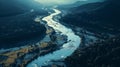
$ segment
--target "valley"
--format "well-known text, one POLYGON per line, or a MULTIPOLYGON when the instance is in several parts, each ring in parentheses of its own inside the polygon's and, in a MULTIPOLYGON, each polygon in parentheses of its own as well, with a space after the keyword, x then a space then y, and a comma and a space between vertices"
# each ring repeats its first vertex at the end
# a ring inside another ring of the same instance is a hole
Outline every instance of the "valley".
POLYGON ((120 5, 120 1, 118 0, 100 0, 92 1, 94 0, 82 1, 72 1, 68 0, 64 1, 63 0, 59 1, 55 1, 51 0, 52 1, 31 0, 26 1, 22 0, 17 0, 19 1, 13 0, 9 1, 1 0, 0 3, 0 9, 1 7, 0 14, 0 67, 119 67, 120 65, 120 53, 119 55, 120 49, 120 18, 119 19, 120 13, 120 5))

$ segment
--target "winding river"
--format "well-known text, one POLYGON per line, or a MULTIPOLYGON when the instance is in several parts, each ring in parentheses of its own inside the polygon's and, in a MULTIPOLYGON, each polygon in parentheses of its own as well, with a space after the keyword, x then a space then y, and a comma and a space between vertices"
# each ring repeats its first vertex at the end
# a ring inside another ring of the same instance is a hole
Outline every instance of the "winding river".
POLYGON ((58 60, 63 59, 69 56, 79 47, 81 40, 81 38, 79 36, 75 35, 75 33, 70 29, 61 24, 60 23, 53 20, 53 17, 58 15, 62 12, 56 9, 52 9, 54 10, 54 13, 53 13, 48 16, 43 18, 42 20, 47 22, 47 25, 51 27, 57 32, 61 32, 61 35, 66 35, 68 39, 67 38, 68 42, 64 44, 63 44, 62 48, 59 50, 54 51, 53 53, 47 54, 43 56, 41 56, 34 60, 26 66, 29 67, 40 67, 45 66, 51 64, 53 60, 58 60))

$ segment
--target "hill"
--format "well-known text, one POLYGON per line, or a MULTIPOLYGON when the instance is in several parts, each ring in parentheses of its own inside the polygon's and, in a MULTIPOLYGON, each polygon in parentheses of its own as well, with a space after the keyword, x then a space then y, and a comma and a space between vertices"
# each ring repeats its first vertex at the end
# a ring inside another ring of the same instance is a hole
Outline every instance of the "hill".
POLYGON ((46 11, 41 9, 42 7, 41 5, 37 3, 32 0, 8 0, 10 1, 6 0, 0 0, 0 10, 1 8, 0 13, 0 42, 1 46, 0 48, 8 48, 15 47, 27 44, 30 40, 31 43, 34 43, 34 41, 38 41, 46 34, 45 31, 46 33, 46 28, 44 27, 45 26, 39 23, 37 23, 33 20, 38 16, 44 16, 48 14, 46 11), (19 44, 20 43, 22 44, 19 44))
POLYGON ((81 6, 69 9, 69 11, 70 11, 72 12, 67 15, 61 18, 61 21, 69 24, 74 25, 81 27, 82 27, 93 32, 102 32, 114 34, 120 33, 120 19, 119 21, 120 17, 119 18, 120 14, 120 9, 119 9, 120 7, 119 2, 120 4, 119 0, 106 0, 108 1, 101 2, 91 3, 85 4, 81 6))

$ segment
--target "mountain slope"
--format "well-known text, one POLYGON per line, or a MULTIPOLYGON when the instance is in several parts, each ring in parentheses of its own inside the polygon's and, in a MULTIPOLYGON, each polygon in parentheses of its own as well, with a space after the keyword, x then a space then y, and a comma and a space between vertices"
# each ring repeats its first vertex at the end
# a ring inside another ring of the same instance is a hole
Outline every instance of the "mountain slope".
POLYGON ((41 9, 42 7, 42 6, 36 3, 32 0, 9 0, 11 1, 5 0, 0 0, 0 10, 1 8, 0 13, 0 42, 1 46, 0 48, 6 48, 15 47, 27 44, 29 40, 32 44, 34 41, 38 41, 47 33, 45 33, 46 31, 46 27, 45 29, 44 25, 39 24, 41 23, 37 23, 33 20, 38 16, 41 16, 49 14, 47 12, 41 9), (21 43, 23 44, 18 44, 21 43), (30 41, 31 40, 33 41, 30 41))
POLYGON ((32 9, 36 9, 37 7, 37 9, 43 6, 39 4, 33 0, 9 0, 11 1, 5 0, 0 0, 0 17, 9 16, 11 16, 24 13, 30 11, 32 9))
POLYGON ((120 17, 120 9, 119 9, 120 7, 119 2, 120 4, 119 0, 108 0, 108 1, 96 3, 91 3, 87 4, 74 8, 73 8, 68 11, 71 11, 71 13, 63 17, 62 17, 61 21, 64 22, 78 26, 83 27, 89 30, 96 32, 105 32, 109 33, 107 32, 114 34, 116 34, 120 32, 120 22, 119 24, 120 20, 119 21, 120 17))
POLYGON ((98 42, 94 44, 91 44, 93 45, 85 48, 79 49, 76 51, 75 52, 72 56, 68 57, 65 61, 68 67, 118 67, 120 66, 119 61, 120 63, 120 53, 119 55, 120 49, 120 36, 116 36, 116 37, 111 38, 105 41, 98 42))

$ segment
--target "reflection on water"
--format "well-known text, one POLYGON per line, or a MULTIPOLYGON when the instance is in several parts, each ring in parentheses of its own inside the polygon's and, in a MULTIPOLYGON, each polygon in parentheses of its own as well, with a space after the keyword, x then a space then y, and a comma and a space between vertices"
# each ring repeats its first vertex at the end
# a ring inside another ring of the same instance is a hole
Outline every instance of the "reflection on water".
POLYGON ((42 20, 46 21, 48 26, 52 27, 56 32, 61 32, 61 34, 66 35, 68 39, 68 42, 64 44, 63 45, 61 49, 53 52, 53 53, 48 54, 44 56, 41 56, 36 59, 30 63, 29 63, 27 67, 37 67, 44 66, 48 65, 52 63, 52 61, 57 60, 63 59, 66 58, 66 57, 71 55, 77 48, 78 47, 79 47, 81 39, 79 36, 75 35, 73 31, 70 29, 61 24, 60 23, 53 20, 53 17, 61 13, 62 12, 56 9, 52 9, 56 12, 54 13, 52 13, 52 14, 48 16, 43 18, 42 20))

